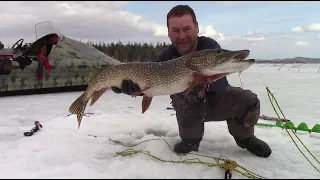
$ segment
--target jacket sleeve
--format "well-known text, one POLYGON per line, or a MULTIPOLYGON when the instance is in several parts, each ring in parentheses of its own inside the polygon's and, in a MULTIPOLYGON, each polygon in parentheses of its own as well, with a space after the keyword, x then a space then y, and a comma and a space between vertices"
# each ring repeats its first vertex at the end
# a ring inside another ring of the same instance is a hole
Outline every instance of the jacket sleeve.
POLYGON ((169 56, 168 51, 167 49, 163 49, 157 56, 155 60, 153 61, 156 62, 161 62, 169 60, 169 56))

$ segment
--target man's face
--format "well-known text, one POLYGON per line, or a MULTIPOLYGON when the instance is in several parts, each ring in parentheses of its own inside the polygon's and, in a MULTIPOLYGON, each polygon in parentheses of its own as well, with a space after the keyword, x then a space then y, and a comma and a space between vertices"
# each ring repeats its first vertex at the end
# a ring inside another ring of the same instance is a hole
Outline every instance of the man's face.
POLYGON ((193 23, 192 17, 189 15, 185 15, 181 17, 174 17, 169 19, 168 22, 168 35, 173 45, 178 49, 179 53, 183 55, 187 54, 196 50, 197 40, 197 35, 199 32, 198 25, 193 23))

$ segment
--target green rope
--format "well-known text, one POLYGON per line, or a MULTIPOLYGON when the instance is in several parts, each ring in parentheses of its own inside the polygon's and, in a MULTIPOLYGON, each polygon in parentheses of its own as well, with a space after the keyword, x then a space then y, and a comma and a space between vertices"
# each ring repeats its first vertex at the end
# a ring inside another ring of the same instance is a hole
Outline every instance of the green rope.
MULTIPOLYGON (((238 164, 234 161, 232 161, 227 158, 208 156, 203 155, 196 153, 191 153, 193 152, 187 153, 194 155, 203 157, 212 158, 217 162, 215 163, 217 164, 208 162, 202 161, 198 158, 186 159, 181 161, 165 160, 164 160, 153 155, 148 151, 136 150, 132 148, 144 142, 155 140, 164 140, 171 150, 173 151, 168 142, 164 139, 163 139, 157 138, 159 139, 150 139, 146 140, 134 145, 130 146, 131 145, 126 145, 123 143, 119 141, 115 141, 110 139, 109 140, 114 142, 114 143, 123 145, 124 146, 129 147, 127 150, 119 152, 116 153, 116 156, 120 156, 124 157, 126 156, 130 156, 130 157, 135 154, 143 154, 151 157, 159 161, 167 163, 173 163, 177 164, 181 163, 186 164, 203 164, 208 166, 209 167, 218 167, 222 168, 226 170, 229 170, 230 174, 234 171, 246 177, 253 179, 266 179, 265 177, 258 175, 238 164), (239 168, 243 170, 244 172, 241 171, 235 168, 239 168), (223 161, 222 165, 221 163, 220 165, 219 161, 223 161)), ((179 154, 181 153, 177 153, 175 154, 179 154)))
MULTIPOLYGON (((277 106, 281 113, 283 117, 283 119, 287 120, 284 115, 284 114, 279 105, 276 99, 267 86, 266 88, 268 96, 268 97, 273 108, 273 109, 277 115, 279 119, 280 119, 281 119, 271 99, 270 95, 271 95, 277 106)), ((302 154, 313 167, 320 173, 320 171, 306 156, 301 150, 298 146, 295 141, 292 137, 286 127, 285 129, 286 131, 294 143, 295 145, 302 154)), ((290 128, 293 133, 298 139, 305 148, 316 161, 320 164, 319 160, 317 160, 317 159, 310 151, 301 140, 291 128, 290 128)), ((284 127, 284 123, 280 120, 281 123, 284 127)))

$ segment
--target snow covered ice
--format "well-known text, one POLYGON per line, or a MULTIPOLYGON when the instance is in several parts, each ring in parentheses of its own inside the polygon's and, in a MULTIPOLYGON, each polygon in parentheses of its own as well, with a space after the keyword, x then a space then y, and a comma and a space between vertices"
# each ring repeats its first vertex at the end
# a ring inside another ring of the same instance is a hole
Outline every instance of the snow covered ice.
MULTIPOLYGON (((167 110, 171 102, 168 96, 155 97, 149 109, 145 114, 141 114, 141 97, 133 98, 126 95, 118 95, 109 90, 91 107, 87 106, 86 113, 95 113, 84 117, 79 130, 77 127, 76 115, 68 116, 68 110, 71 104, 82 92, 5 97, 0 98, 1 103, 0 116, 0 178, 158 178, 224 178, 224 169, 197 164, 178 164, 162 162, 141 154, 126 157, 116 156, 116 152, 124 151, 129 148, 116 143, 110 140, 119 141, 128 145, 133 145, 148 139, 162 138, 166 140, 172 148, 179 141, 178 128, 176 120, 172 110, 167 110), (33 127, 37 119, 43 126, 42 130, 29 137, 23 136, 23 132, 28 131, 33 127)), ((253 172, 264 177, 280 179, 287 178, 319 179, 320 175, 303 156, 296 147, 284 129, 255 126, 255 135, 268 143, 273 151, 269 158, 260 158, 237 146, 227 129, 227 125, 225 121, 205 123, 205 132, 204 137, 200 145, 199 154, 218 157, 225 156, 253 172)), ((303 121, 311 128, 316 124, 320 123, 320 102, 319 85, 320 75, 317 71, 319 65, 307 65, 289 69, 292 65, 280 66, 256 64, 241 74, 241 79, 243 87, 251 90, 258 94, 261 101, 261 114, 276 117, 269 101, 265 87, 256 69, 257 68, 261 74, 265 83, 275 95, 287 119, 291 119, 296 126, 303 121)), ((153 155, 165 160, 179 161, 184 159, 197 158, 204 161, 215 163, 213 159, 191 155, 176 155, 162 139, 154 141, 148 141, 138 145, 134 149, 148 151, 153 155)), ((316 133, 309 133, 298 132, 297 134, 318 160, 320 159, 320 135, 316 133)), ((297 139, 290 133, 301 149, 315 166, 320 170, 320 165, 311 157, 297 139)), ((229 83, 236 86, 241 85, 237 74, 228 76, 229 83)), ((233 171, 232 179, 247 178, 233 171)), ((258 120, 263 123, 275 123, 266 121, 258 120)))

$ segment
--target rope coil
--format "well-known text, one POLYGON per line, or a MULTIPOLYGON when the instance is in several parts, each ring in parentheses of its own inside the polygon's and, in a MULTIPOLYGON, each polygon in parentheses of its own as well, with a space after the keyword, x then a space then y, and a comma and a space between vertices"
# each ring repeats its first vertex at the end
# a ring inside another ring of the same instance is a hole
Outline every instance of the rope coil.
POLYGON ((225 169, 225 179, 231 179, 232 177, 232 171, 236 169, 238 165, 237 164, 236 162, 231 160, 227 160, 226 162, 220 165, 219 166, 224 169, 225 169))
MULTIPOLYGON (((252 172, 240 165, 234 161, 230 160, 227 158, 208 156, 202 155, 197 153, 193 153, 191 152, 186 154, 190 154, 203 157, 209 158, 213 158, 216 162, 217 163, 214 163, 202 161, 198 158, 187 159, 179 161, 169 160, 164 160, 160 158, 153 155, 148 151, 136 150, 132 148, 144 142, 155 140, 162 140, 166 142, 170 149, 174 152, 167 141, 164 139, 157 138, 159 139, 149 139, 141 142, 132 146, 126 145, 124 143, 110 139, 109 140, 115 143, 129 148, 123 151, 117 152, 116 151, 116 156, 118 156, 127 157, 127 156, 131 157, 136 154, 141 154, 149 156, 159 161, 167 163, 173 163, 180 164, 178 163, 187 164, 201 164, 206 165, 209 167, 219 167, 225 170, 225 179, 231 179, 232 175, 232 172, 237 172, 237 173, 249 178, 256 179, 267 179, 264 177, 256 174, 252 172), (219 161, 223 161, 223 163, 219 163, 219 161)), ((180 153, 175 153, 178 154, 180 153)))

